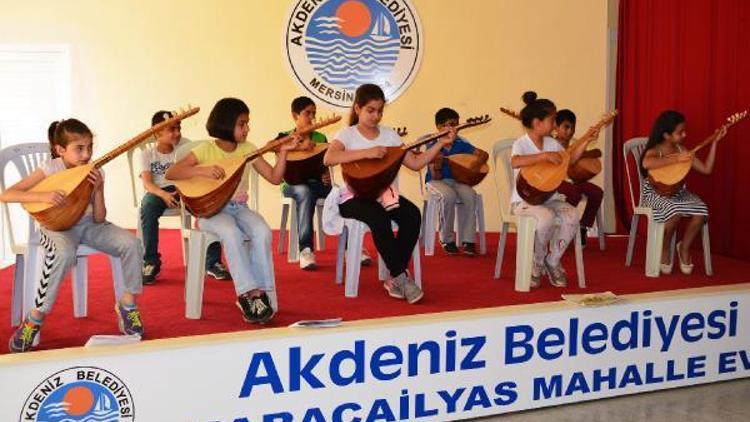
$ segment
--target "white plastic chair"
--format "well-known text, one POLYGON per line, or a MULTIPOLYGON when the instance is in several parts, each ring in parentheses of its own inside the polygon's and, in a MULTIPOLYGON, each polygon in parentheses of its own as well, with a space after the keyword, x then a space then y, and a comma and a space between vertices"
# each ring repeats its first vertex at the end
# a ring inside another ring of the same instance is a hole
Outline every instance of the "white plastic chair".
MULTIPOLYGON (((23 316, 33 308, 34 290, 44 255, 39 239, 38 228, 32 218, 28 216, 28 237, 26 243, 17 241, 12 227, 9 205, 3 202, 1 206, 12 252, 16 255, 12 293, 11 326, 19 325, 23 316)), ((32 173, 44 160, 50 159, 48 143, 25 143, 11 146, 0 150, 0 190, 6 190, 6 168, 9 163, 13 164, 21 179, 32 173)), ((74 316, 78 318, 87 316, 87 262, 87 256, 101 252, 82 244, 77 250, 77 259, 72 271, 72 281, 74 316)), ((109 256, 115 290, 115 300, 119 299, 124 290, 124 281, 122 267, 119 257, 109 256)))
MULTIPOLYGON (((438 219, 440 196, 434 192, 430 190, 424 181, 424 173, 419 172, 420 190, 423 200, 422 216, 421 237, 424 246, 425 256, 433 256, 435 248, 435 234, 438 229, 438 219)), ((483 201, 482 193, 475 192, 476 197, 475 202, 476 205, 474 218, 476 219, 477 235, 479 239, 479 251, 481 255, 485 255, 487 251, 486 242, 486 234, 483 201)), ((462 242, 469 241, 460 238, 461 227, 460 216, 463 213, 459 210, 464 205, 457 196, 455 204, 456 210, 454 228, 456 235, 456 243, 460 246, 462 242)), ((472 243, 476 243, 476 239, 471 239, 472 243)))
MULTIPOLYGON (((286 246, 288 251, 287 260, 290 263, 299 261, 299 249, 298 216, 296 202, 293 198, 286 197, 282 195, 281 200, 282 207, 279 236, 279 240, 277 248, 277 253, 283 253, 286 246), (287 231, 287 222, 289 222, 290 231, 287 231), (287 244, 287 236, 288 238, 288 247, 287 244)), ((325 198, 319 198, 316 202, 315 208, 317 227, 317 242, 315 246, 317 251, 325 249, 325 234, 323 230, 322 215, 325 198)))
MULTIPOLYGON (((133 206, 138 212, 136 234, 137 238, 142 241, 142 231, 140 215, 140 198, 144 196, 144 191, 140 182, 140 174, 136 174, 136 167, 133 162, 136 149, 127 150, 127 158, 130 175, 130 179, 132 191, 133 206)), ((180 219, 182 227, 187 223, 183 221, 184 217, 178 208, 167 208, 162 215, 162 217, 176 217, 180 219)), ((157 141, 153 137, 147 141, 140 144, 137 148, 140 153, 154 146, 157 141)), ((183 238, 183 247, 182 252, 184 265, 187 261, 187 239, 183 238)), ((177 148, 182 146, 191 142, 189 139, 182 137, 178 143, 177 148)))
MULTIPOLYGON (((212 233, 193 226, 190 215, 185 208, 182 200, 180 210, 182 217, 183 225, 181 231, 182 238, 187 241, 187 255, 185 285, 185 299, 186 305, 185 316, 189 319, 200 319, 202 314, 203 296, 205 277, 205 264, 207 247, 212 243, 220 241, 219 237, 212 233)), ((250 178, 249 182, 251 191, 250 195, 251 209, 257 209, 258 201, 258 174, 248 162, 245 170, 250 172, 250 178)), ((180 160, 194 148, 203 143, 213 141, 196 141, 178 147, 176 153, 176 159, 180 160)), ((266 291, 274 309, 278 310, 278 303, 276 290, 266 291)), ((250 240, 246 239, 247 246, 250 240)))
MULTIPOLYGON (((516 215, 512 213, 510 201, 500 198, 501 176, 505 175, 505 185, 509 192, 512 192, 515 181, 510 163, 512 146, 516 139, 505 139, 496 142, 493 146, 492 155, 493 174, 501 210, 502 229, 498 244, 494 278, 499 279, 501 274, 505 245, 511 224, 515 224, 517 233, 516 258, 515 291, 530 292, 531 274, 533 263, 535 231, 537 223, 536 219, 530 216, 516 215), (501 164, 505 168, 503 173, 500 168, 501 164), (497 160, 503 160, 500 165, 497 160)), ((580 231, 576 230, 575 249, 578 284, 580 288, 586 288, 580 231)))
MULTIPOLYGON (((345 283, 345 297, 354 298, 358 296, 359 279, 361 267, 360 265, 364 235, 370 229, 367 225, 359 220, 344 218, 344 228, 338 240, 335 284, 345 283), (346 261, 346 273, 344 278, 344 261, 346 261)), ((422 287, 421 266, 419 247, 419 242, 416 243, 412 255, 412 262, 415 282, 420 288, 422 287)), ((390 273, 379 253, 378 255, 378 274, 379 280, 383 281, 390 278, 390 273)), ((394 228, 398 227, 393 222, 394 228)))
MULTIPOLYGON (((658 277, 660 273, 661 256, 664 239, 665 224, 654 221, 652 209, 643 205, 643 197, 642 193, 643 177, 639 169, 641 156, 649 139, 645 137, 639 137, 628 140, 623 147, 624 158, 630 197, 633 208, 625 265, 631 266, 638 225, 639 216, 644 215, 647 219, 647 236, 645 273, 647 277, 658 277), (636 166, 635 171, 638 176, 639 185, 638 186, 639 198, 636 206, 634 191, 632 184, 630 165, 627 159, 630 154, 636 166)), ((702 234, 705 272, 709 276, 713 275, 710 248, 710 241, 707 221, 702 228, 702 234)), ((674 256, 676 236, 676 231, 670 240, 670 262, 674 261, 674 256)))

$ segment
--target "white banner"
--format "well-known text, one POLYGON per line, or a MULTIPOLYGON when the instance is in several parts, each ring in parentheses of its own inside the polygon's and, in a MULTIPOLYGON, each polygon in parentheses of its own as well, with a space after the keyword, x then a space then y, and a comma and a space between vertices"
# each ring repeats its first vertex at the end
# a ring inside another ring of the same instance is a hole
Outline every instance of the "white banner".
POLYGON ((94 415, 119 415, 119 420, 148 422, 159 421, 234 422, 455 420, 749 376, 750 366, 750 286, 742 285, 692 293, 642 295, 611 306, 584 308, 562 302, 355 322, 337 328, 316 330, 284 328, 149 342, 106 349, 71 349, 0 358, 0 421, 72 421, 117 420, 94 415))

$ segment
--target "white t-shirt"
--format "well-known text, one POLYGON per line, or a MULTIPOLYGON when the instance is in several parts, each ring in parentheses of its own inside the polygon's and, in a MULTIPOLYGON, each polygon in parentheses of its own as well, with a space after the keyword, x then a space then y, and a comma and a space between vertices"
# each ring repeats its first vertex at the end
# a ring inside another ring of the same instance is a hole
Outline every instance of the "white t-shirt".
POLYGON ((176 159, 176 148, 173 148, 172 152, 164 154, 158 151, 156 145, 146 149, 141 152, 140 163, 139 176, 144 172, 149 171, 151 175, 153 183, 162 188, 173 185, 173 182, 165 178, 165 174, 169 167, 175 163, 176 159))
MULTIPOLYGON (((51 159, 40 163, 39 168, 43 172, 45 176, 49 176, 55 173, 66 170, 66 167, 63 161, 63 159, 58 157, 58 158, 51 159)), ((88 216, 93 214, 93 195, 91 196, 89 204, 84 212, 84 216, 88 216)), ((104 177, 104 171, 101 169, 99 169, 103 179, 104 177)))
MULTIPOLYGON (((370 148, 377 146, 383 146, 390 147, 403 145, 403 141, 396 131, 389 127, 378 125, 379 133, 378 137, 371 140, 364 137, 359 131, 356 125, 343 128, 332 138, 339 141, 344 145, 345 150, 358 150, 370 148)), ((344 202, 355 195, 349 189, 345 182, 341 190, 340 202, 344 202)), ((393 181, 393 185, 397 185, 397 178, 393 181)))
MULTIPOLYGON (((564 148, 560 145, 558 141, 551 137, 543 137, 543 150, 539 150, 527 133, 519 138, 513 143, 511 156, 517 156, 537 154, 544 152, 557 152, 564 151, 564 148)), ((514 180, 512 184, 513 188, 511 198, 511 203, 521 202, 523 200, 520 196, 517 191, 515 182, 517 179, 520 169, 516 168, 513 172, 514 180)))

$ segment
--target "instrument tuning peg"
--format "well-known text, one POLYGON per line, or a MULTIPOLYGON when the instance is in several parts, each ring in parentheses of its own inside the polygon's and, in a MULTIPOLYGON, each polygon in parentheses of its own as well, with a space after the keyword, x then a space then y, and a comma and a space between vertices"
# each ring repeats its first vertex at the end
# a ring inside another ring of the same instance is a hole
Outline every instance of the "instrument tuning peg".
POLYGON ((489 114, 485 114, 484 119, 485 120, 487 121, 491 119, 490 118, 489 114))

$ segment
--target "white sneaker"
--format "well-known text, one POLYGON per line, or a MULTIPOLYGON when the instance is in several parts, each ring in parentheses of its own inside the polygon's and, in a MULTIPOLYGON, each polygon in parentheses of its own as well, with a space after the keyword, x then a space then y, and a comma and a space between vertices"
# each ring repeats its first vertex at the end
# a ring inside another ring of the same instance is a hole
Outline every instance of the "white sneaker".
POLYGON ((314 254, 310 248, 304 248, 299 255, 299 265, 302 270, 313 270, 317 268, 317 264, 316 263, 314 254))

